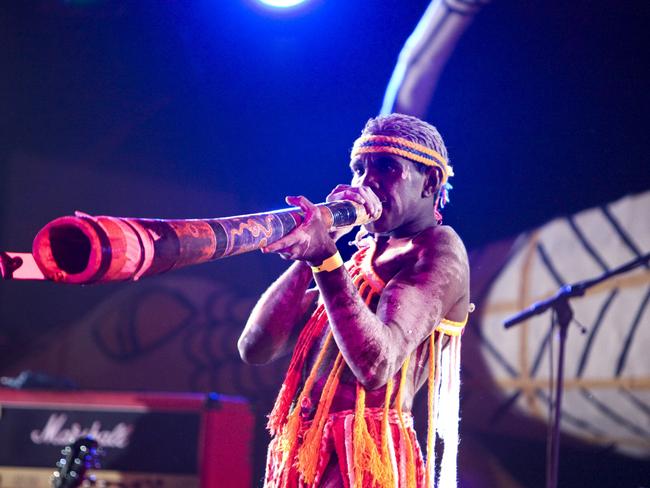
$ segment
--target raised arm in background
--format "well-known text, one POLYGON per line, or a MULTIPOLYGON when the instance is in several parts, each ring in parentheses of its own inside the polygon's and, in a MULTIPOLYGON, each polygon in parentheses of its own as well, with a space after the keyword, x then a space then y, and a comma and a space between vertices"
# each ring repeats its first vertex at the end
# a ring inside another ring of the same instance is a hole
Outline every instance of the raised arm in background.
POLYGON ((446 63, 462 35, 470 24, 476 14, 490 0, 433 0, 430 4, 413 32, 404 45, 399 55, 397 63, 386 90, 380 113, 385 114, 396 112, 424 118, 434 93, 435 88, 446 63))

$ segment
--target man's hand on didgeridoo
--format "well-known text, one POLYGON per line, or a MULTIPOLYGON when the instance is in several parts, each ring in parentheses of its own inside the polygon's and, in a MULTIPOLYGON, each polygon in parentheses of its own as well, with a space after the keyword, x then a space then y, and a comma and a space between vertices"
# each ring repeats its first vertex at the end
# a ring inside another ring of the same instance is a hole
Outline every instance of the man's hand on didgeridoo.
POLYGON ((319 265, 326 259, 337 253, 336 243, 332 238, 318 208, 304 196, 287 196, 286 203, 299 207, 304 213, 305 217, 302 223, 287 235, 272 244, 262 248, 263 253, 277 253, 284 259, 304 261, 313 266, 319 265))
MULTIPOLYGON (((364 206, 367 214, 376 220, 381 215, 382 209, 382 203, 372 189, 366 186, 353 186, 345 184, 339 184, 334 188, 326 198, 326 202, 341 200, 351 200, 364 206)), ((354 226, 338 228, 329 233, 336 242, 341 237, 351 231, 354 226)))

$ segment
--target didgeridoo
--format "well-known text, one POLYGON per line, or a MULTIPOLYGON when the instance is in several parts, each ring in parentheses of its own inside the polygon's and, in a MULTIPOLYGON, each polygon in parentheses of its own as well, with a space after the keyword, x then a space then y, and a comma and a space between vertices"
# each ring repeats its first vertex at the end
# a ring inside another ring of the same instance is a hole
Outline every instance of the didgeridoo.
MULTIPOLYGON (((46 225, 37 235, 33 243, 33 257, 46 279, 62 283, 83 284, 130 280, 161 273, 189 265, 201 263, 255 250, 281 239, 303 221, 303 213, 298 207, 269 212, 223 218, 176 220, 129 218, 106 216, 92 216, 78 212, 73 216, 57 218, 46 225)), ((336 201, 317 205, 330 229, 364 224, 372 220, 363 206, 351 201, 336 201)))

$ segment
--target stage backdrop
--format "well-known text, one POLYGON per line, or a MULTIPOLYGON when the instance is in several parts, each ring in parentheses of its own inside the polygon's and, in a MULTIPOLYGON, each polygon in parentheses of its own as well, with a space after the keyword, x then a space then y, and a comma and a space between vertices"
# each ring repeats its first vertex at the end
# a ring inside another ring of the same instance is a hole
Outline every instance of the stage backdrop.
MULTIPOLYGON (((28 369, 69 378, 82 388, 107 390, 214 391, 249 398, 257 415, 255 479, 261 477, 265 445, 269 441, 263 427, 288 359, 260 368, 241 363, 235 343, 255 299, 285 265, 279 258, 254 253, 138 282, 81 288, 43 283, 10 283, 2 286, 2 308, 22 307, 25 313, 4 330, 15 330, 16 345, 4 360, 0 373, 11 376, 28 369)), ((496 459, 502 453, 489 447, 495 435, 516 439, 526 435, 543 444, 549 366, 547 357, 549 316, 541 316, 514 330, 502 329, 503 318, 551 294, 563 283, 592 277, 650 250, 650 192, 553 221, 543 227, 471 253, 473 300, 478 304, 464 339, 463 441, 461 475, 466 479, 491 479, 500 486, 519 486, 496 459)), ((567 434, 601 445, 612 445, 627 455, 650 458, 650 363, 642 356, 649 346, 649 274, 647 266, 599 287, 584 298, 575 300, 576 317, 588 330, 582 335, 576 326, 569 331, 566 402, 563 426, 567 434)), ((208 208, 209 216, 230 215, 237 206, 235 195, 190 193, 162 182, 83 171, 55 173, 53 163, 41 164, 36 158, 15 158, 13 170, 43 175, 47 170, 53 196, 63 191, 80 193, 50 200, 58 202, 49 215, 31 215, 18 211, 29 199, 29 183, 12 187, 10 220, 4 234, 34 232, 51 218, 70 213, 76 201, 92 202, 82 211, 140 216, 190 217, 194 207, 208 208), (163 194, 170 204, 167 215, 149 215, 147 203, 163 194), (92 180, 113 177, 115 192, 93 195, 92 180), (140 208, 128 210, 119 204, 124 194, 142 195, 140 208)), ((417 424, 425 426, 423 399, 416 405, 417 424)), ((540 480, 540 472, 520 474, 514 476, 528 487, 527 475, 540 480)), ((543 459, 532 467, 541 468, 543 459)))
MULTIPOLYGON (((552 342, 554 350, 553 365, 558 359, 557 339, 550 334, 551 311, 507 331, 502 325, 506 318, 533 303, 552 296, 562 285, 597 277, 650 251, 650 191, 563 218, 559 218, 514 240, 507 254, 502 254, 498 271, 490 281, 490 286, 474 296, 481 302, 466 341, 479 353, 465 352, 466 391, 471 392, 465 403, 465 418, 472 426, 518 435, 525 431, 510 415, 522 415, 543 421, 547 418, 549 377, 551 365, 549 351, 552 342), (500 391, 500 401, 490 405, 481 394, 500 391)), ((612 447, 626 455, 650 459, 650 364, 647 354, 650 343, 650 266, 646 265, 604 282, 589 290, 584 297, 571 299, 576 321, 569 328, 566 354, 562 430, 585 441, 605 447, 612 447)), ((484 279, 494 256, 478 252, 473 263, 473 280, 484 279)))

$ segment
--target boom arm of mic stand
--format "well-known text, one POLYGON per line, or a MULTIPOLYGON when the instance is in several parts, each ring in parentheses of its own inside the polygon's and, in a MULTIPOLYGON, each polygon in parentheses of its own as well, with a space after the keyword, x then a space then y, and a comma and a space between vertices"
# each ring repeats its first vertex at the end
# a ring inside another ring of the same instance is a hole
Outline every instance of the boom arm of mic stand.
POLYGON ((556 294, 549 298, 538 302, 526 309, 507 319, 504 323, 504 327, 507 329, 512 327, 536 315, 542 314, 548 309, 553 307, 560 302, 565 301, 574 296, 580 296, 584 294, 586 289, 578 283, 574 285, 564 285, 556 294))
POLYGON ((621 266, 605 273, 600 276, 593 279, 578 282, 561 287, 555 295, 547 299, 535 303, 526 309, 505 320, 504 325, 506 329, 510 328, 528 319, 533 316, 540 314, 553 307, 561 301, 565 301, 573 297, 585 295, 586 290, 601 282, 620 274, 631 270, 642 265, 646 266, 650 258, 650 252, 621 266))

